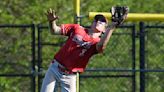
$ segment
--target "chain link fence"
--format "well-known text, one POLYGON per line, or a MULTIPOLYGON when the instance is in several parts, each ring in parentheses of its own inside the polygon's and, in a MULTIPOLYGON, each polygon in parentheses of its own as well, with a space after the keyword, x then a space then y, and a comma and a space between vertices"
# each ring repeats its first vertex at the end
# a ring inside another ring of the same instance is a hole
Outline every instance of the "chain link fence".
POLYGON ((0 88, 1 92, 28 92, 33 90, 34 92, 35 88, 35 75, 34 77, 35 67, 34 69, 35 63, 35 26, 32 24, 28 25, 0 25, 0 88))
POLYGON ((156 26, 152 25, 148 25, 144 24, 145 28, 144 27, 145 35, 145 69, 150 70, 154 70, 159 72, 146 72, 145 75, 145 92, 163 92, 164 88, 164 82, 163 78, 164 74, 164 61, 163 63, 164 57, 164 28, 163 24, 157 25, 156 26))
MULTIPOLYGON (((139 27, 134 24, 120 26, 113 34, 108 44, 106 49, 103 54, 96 55, 91 58, 86 70, 83 74, 80 75, 80 92, 134 92, 162 92, 164 89, 163 85, 164 81, 162 79, 164 75, 164 63, 162 62, 164 59, 163 52, 164 54, 164 36, 163 25, 154 25, 150 26, 143 23, 140 23, 139 27)), ((0 28, 0 75, 0 90, 3 92, 14 92, 12 91, 21 92, 28 92, 30 91, 35 92, 39 92, 43 77, 54 55, 59 49, 67 38, 61 36, 55 35, 51 35, 47 26, 39 25, 1 25, 0 28), (36 29, 37 27, 37 33, 35 29, 36 29)))

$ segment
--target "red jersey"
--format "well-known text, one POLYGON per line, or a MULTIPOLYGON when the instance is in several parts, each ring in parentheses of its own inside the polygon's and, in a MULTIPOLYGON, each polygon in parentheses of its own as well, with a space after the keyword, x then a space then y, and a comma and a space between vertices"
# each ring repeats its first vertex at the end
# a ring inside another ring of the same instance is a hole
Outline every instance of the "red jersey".
POLYGON ((96 47, 96 43, 100 41, 100 38, 93 38, 89 35, 88 34, 88 30, 82 27, 78 24, 62 24, 61 27, 61 33, 66 36, 68 36, 68 38, 65 44, 60 49, 54 57, 58 62, 67 68, 67 69, 72 70, 75 68, 80 68, 85 69, 88 62, 91 56, 99 52, 97 51, 96 47))

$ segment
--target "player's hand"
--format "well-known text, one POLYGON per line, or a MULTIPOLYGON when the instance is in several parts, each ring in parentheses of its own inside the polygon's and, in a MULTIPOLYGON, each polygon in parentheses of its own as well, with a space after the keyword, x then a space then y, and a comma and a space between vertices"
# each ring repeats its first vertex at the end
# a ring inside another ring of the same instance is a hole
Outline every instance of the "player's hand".
POLYGON ((110 11, 112 16, 112 22, 117 26, 118 26, 123 23, 123 22, 127 17, 129 10, 129 8, 125 6, 121 7, 119 6, 115 6, 117 7, 112 7, 110 11))
POLYGON ((47 13, 46 13, 48 21, 51 22, 59 18, 58 17, 57 15, 56 17, 56 12, 50 8, 51 9, 47 10, 47 13))

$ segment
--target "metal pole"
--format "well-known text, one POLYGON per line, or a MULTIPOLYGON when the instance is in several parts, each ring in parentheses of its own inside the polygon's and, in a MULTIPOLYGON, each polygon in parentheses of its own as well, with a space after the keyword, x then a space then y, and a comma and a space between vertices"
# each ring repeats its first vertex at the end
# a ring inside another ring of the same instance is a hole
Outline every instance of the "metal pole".
MULTIPOLYGON (((74 19, 75 23, 80 24, 80 0, 74 0, 74 6, 75 14, 75 18, 74 19)), ((77 70, 76 75, 76 92, 79 92, 79 72, 77 70)))
POLYGON ((35 64, 35 25, 33 24, 31 25, 32 33, 32 74, 33 72, 32 76, 33 74, 32 79, 32 83, 33 81, 32 86, 33 90, 32 88, 33 91, 31 92, 35 92, 36 87, 36 83, 35 79, 36 75, 35 64))
POLYGON ((76 75, 76 92, 79 92, 79 72, 77 70, 76 75))
MULTIPOLYGON (((140 22, 140 69, 143 70, 145 69, 145 37, 144 24, 143 22, 140 22)), ((145 92, 145 72, 144 71, 140 71, 140 92, 145 92)))
POLYGON ((41 75, 42 77, 41 73, 42 71, 40 70, 42 70, 41 66, 42 60, 42 56, 41 49, 42 51, 41 38, 41 30, 40 25, 37 25, 38 31, 38 65, 37 63, 38 69, 38 75, 39 73, 38 78, 38 91, 40 92, 41 86, 41 75))
POLYGON ((74 19, 75 23, 80 24, 80 0, 74 0, 74 5, 75 17, 74 19))
POLYGON ((135 45, 136 41, 135 38, 136 40, 136 36, 135 32, 136 34, 135 30, 136 32, 135 27, 135 23, 132 28, 132 69, 135 71, 131 74, 133 75, 132 78, 132 92, 136 92, 136 70, 135 72, 136 66, 136 43, 135 45))
MULTIPOLYGON (((124 21, 164 21, 164 14, 157 14, 143 13, 130 13, 127 15, 127 19, 124 21)), ((111 13, 109 12, 89 12, 89 19, 93 19, 95 15, 100 14, 101 14, 107 17, 107 19, 111 20, 111 13)))

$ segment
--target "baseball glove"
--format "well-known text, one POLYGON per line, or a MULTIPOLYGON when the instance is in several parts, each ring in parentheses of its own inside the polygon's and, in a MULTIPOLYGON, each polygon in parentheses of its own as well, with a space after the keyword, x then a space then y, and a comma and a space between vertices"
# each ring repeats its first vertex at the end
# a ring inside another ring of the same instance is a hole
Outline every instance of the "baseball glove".
POLYGON ((112 16, 111 20, 112 18, 112 22, 115 22, 117 26, 118 26, 123 23, 123 22, 126 18, 129 11, 129 8, 126 6, 114 6, 116 7, 112 7, 110 11, 112 16))

